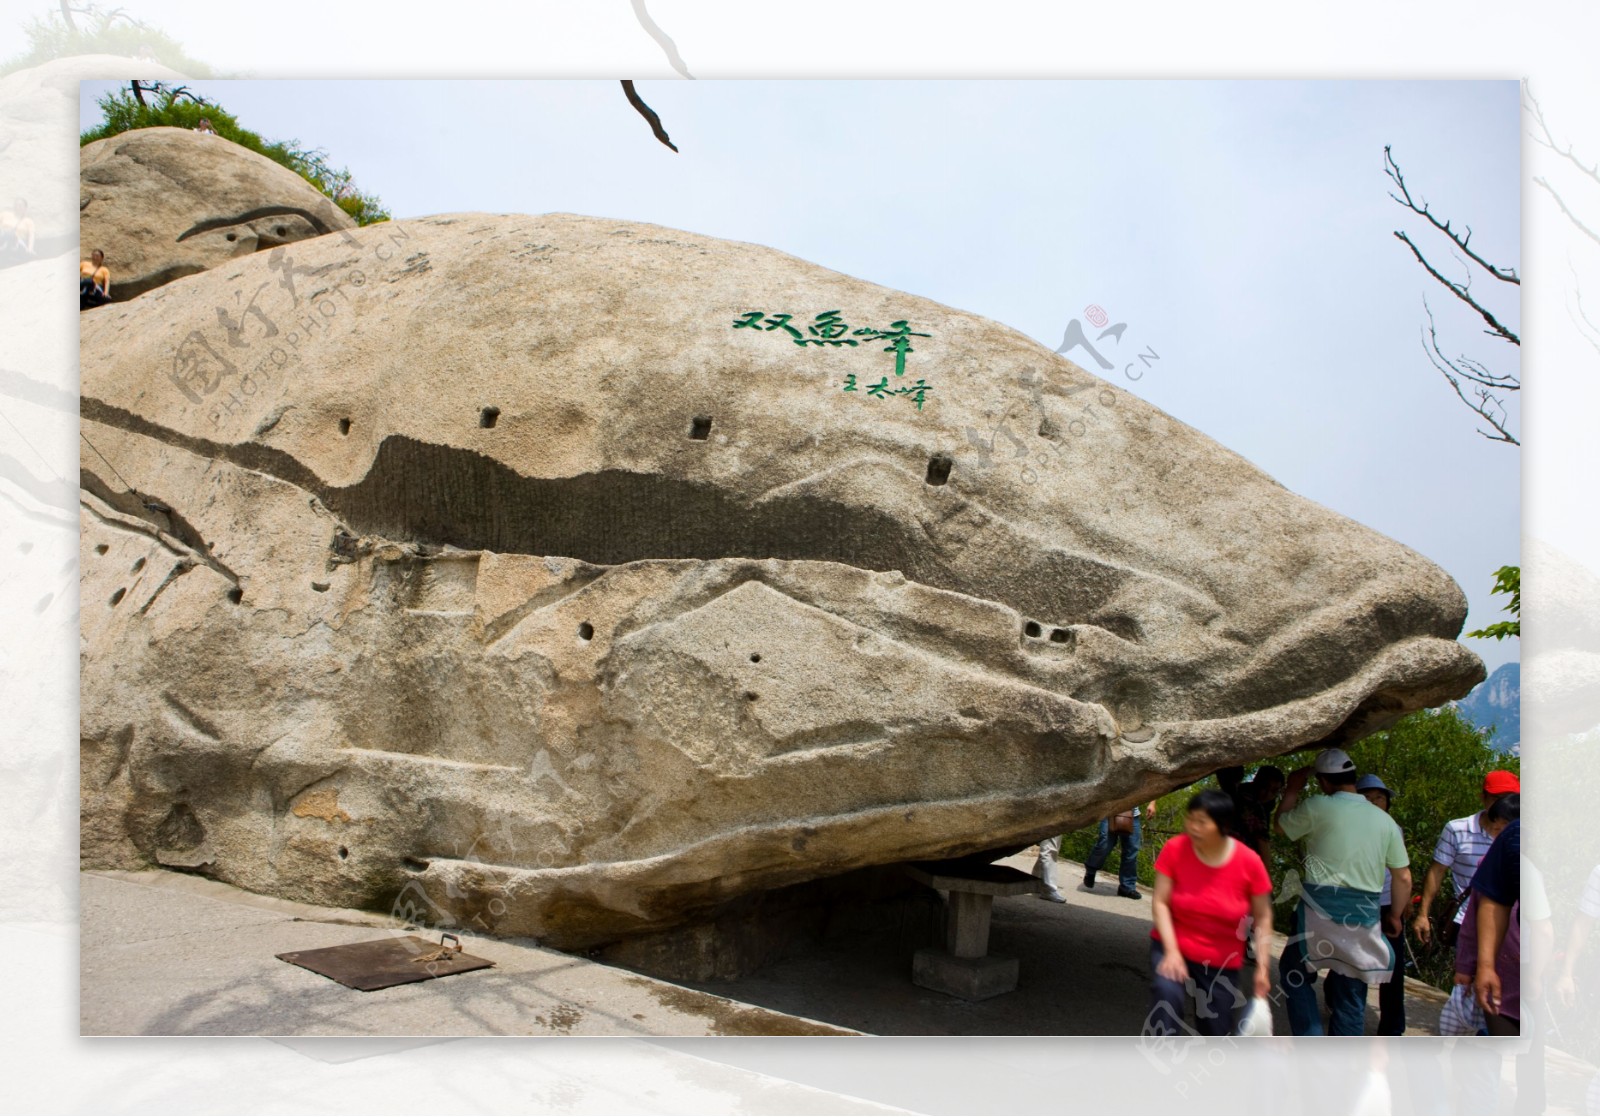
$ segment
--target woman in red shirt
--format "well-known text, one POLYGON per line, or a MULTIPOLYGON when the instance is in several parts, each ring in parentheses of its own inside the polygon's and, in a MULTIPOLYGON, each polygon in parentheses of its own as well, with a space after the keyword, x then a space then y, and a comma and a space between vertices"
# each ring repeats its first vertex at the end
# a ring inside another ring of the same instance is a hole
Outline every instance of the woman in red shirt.
MULTIPOLYGON (((1171 1035, 1183 1030, 1189 996, 1194 997, 1195 1031, 1203 1035, 1232 1035, 1237 1029, 1238 1010, 1247 1002, 1239 979, 1244 960, 1245 928, 1253 916, 1257 959, 1269 959, 1272 930, 1271 883, 1259 854, 1226 834, 1233 820, 1233 801, 1223 792, 1206 789, 1188 802, 1184 831, 1167 842, 1156 859, 1153 910, 1155 926, 1151 934, 1152 1008, 1144 1028, 1144 1035, 1171 1035)), ((1270 967, 1259 962, 1255 967, 1254 996, 1265 997, 1270 990, 1270 967)))

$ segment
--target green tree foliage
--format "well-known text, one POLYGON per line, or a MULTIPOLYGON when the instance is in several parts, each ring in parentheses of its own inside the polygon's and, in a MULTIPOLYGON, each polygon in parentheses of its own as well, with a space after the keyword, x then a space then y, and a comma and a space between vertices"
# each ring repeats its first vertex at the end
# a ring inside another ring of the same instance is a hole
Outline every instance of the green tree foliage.
POLYGON ((1510 601, 1502 610, 1512 613, 1517 619, 1513 621, 1502 621, 1491 624, 1484 628, 1467 633, 1470 638, 1491 638, 1499 640, 1509 637, 1520 637, 1520 567, 1507 565, 1496 570, 1496 580, 1492 594, 1510 594, 1510 601))
POLYGON ((120 8, 106 9, 91 3, 82 6, 62 5, 41 18, 35 17, 24 24, 23 30, 29 42, 29 49, 0 66, 0 73, 9 73, 59 58, 77 55, 108 54, 134 58, 146 58, 184 74, 196 77, 210 76, 213 72, 205 64, 187 55, 179 43, 163 31, 134 18, 120 8))
MULTIPOLYGON (((1497 768, 1520 772, 1520 759, 1497 752, 1490 743, 1492 732, 1477 729, 1452 707, 1417 712, 1347 748, 1360 773, 1377 773, 1396 793, 1390 812, 1403 831, 1418 894, 1439 835, 1446 821, 1481 810, 1480 796, 1484 774, 1497 768)), ((1181 831, 1186 803, 1199 790, 1218 787, 1214 776, 1159 798, 1156 827, 1146 825, 1139 860, 1139 880, 1153 885, 1153 861, 1164 841, 1181 831)), ((1288 872, 1303 873, 1304 845, 1276 835, 1268 868, 1276 889, 1281 893, 1288 872)), ((1444 988, 1449 986, 1453 957, 1438 949, 1421 951, 1413 939, 1422 977, 1444 988)), ((1082 862, 1095 842, 1097 826, 1063 835, 1062 858, 1082 862)), ((1317 750, 1311 748, 1268 761, 1288 773, 1314 761, 1317 750)), ((1284 900, 1274 914, 1280 929, 1286 926, 1293 904, 1284 900)), ((1434 918, 1437 924, 1451 899, 1448 877, 1434 918)), ((1075 882, 1066 872, 1061 883, 1070 886, 1075 882)), ((1115 878, 1103 868, 1101 881, 1115 878)), ((1307 793, 1318 794, 1314 780, 1307 793)), ((1113 852, 1108 868, 1121 856, 1113 852)))
POLYGON ((298 140, 269 141, 240 125, 236 117, 219 105, 189 95, 182 87, 171 88, 160 84, 143 83, 142 98, 129 88, 106 94, 97 102, 103 114, 102 124, 80 135, 81 145, 136 129, 163 126, 193 129, 204 116, 219 136, 260 154, 298 174, 362 226, 390 219, 378 196, 357 189, 349 169, 332 167, 324 150, 303 148, 298 140))

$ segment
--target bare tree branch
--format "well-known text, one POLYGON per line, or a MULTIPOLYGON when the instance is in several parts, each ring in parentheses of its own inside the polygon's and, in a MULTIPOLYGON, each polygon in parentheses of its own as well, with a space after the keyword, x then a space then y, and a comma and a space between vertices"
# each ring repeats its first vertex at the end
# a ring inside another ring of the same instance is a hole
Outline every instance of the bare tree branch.
POLYGON ((637 94, 632 80, 621 80, 622 87, 629 102, 649 123, 656 138, 676 153, 679 149, 672 142, 663 127, 659 117, 637 94))
MULTIPOLYGON (((1445 356, 1439 348, 1433 317, 1425 299, 1424 304, 1428 319, 1428 325, 1423 337, 1423 347, 1434 367, 1442 374, 1463 403, 1492 427, 1494 433, 1478 428, 1478 433, 1491 440, 1520 446, 1520 442, 1508 429, 1504 401, 1490 392, 1490 386, 1497 386, 1507 390, 1520 390, 1520 383, 1507 382, 1484 387, 1486 382, 1462 368, 1445 356), (1472 399, 1463 389, 1462 382, 1465 378, 1480 385, 1472 390, 1472 399)), ((1507 381, 1511 378, 1500 378, 1507 381)))
POLYGON ((1520 345, 1519 337, 1500 323, 1491 312, 1472 297, 1465 285, 1455 283, 1447 279, 1432 266, 1403 231, 1395 231, 1394 235, 1409 247, 1418 261, 1433 277, 1479 314, 1490 327, 1486 333, 1499 336, 1513 344, 1520 345))
POLYGON ((1452 230, 1448 220, 1441 223, 1430 211, 1426 201, 1420 205, 1413 199, 1400 170, 1392 156, 1390 145, 1384 147, 1385 173, 1400 188, 1401 194, 1396 196, 1391 190, 1390 195, 1395 201, 1423 217, 1452 240, 1467 256, 1500 281, 1521 285, 1515 268, 1501 268, 1491 264, 1469 248, 1471 230, 1469 226, 1464 235, 1459 235, 1452 230))
POLYGON ((1513 391, 1520 390, 1520 382, 1515 374, 1493 372, 1479 361, 1463 355, 1457 358, 1458 365, 1468 370, 1464 375, 1482 385, 1513 391))

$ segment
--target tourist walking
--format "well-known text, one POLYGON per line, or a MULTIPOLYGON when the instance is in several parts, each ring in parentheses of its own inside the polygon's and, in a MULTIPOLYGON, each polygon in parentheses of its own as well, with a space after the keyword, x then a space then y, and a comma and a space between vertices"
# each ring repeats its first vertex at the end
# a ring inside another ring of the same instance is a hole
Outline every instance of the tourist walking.
POLYGON ((1232 798, 1234 805, 1233 835, 1244 841, 1269 865, 1274 811, 1285 782, 1284 773, 1276 765, 1265 765, 1258 769, 1249 782, 1243 782, 1243 767, 1233 767, 1216 772, 1219 786, 1232 798))
MULTIPOLYGON (((1459 931, 1455 945, 1455 983, 1459 986, 1473 986, 1478 964, 1478 942, 1476 918, 1477 908, 1469 885, 1461 909, 1464 917, 1458 925, 1459 931)), ((1484 814, 1483 824, 1492 844, 1511 823, 1520 819, 1520 795, 1513 793, 1501 797, 1484 814)), ((1517 969, 1516 959, 1520 936, 1512 935, 1507 954, 1508 969, 1517 969)), ((1497 969, 1507 968, 1497 964, 1497 969)))
MULTIPOLYGON (((1390 978, 1381 985, 1379 991, 1380 1014, 1376 1035, 1404 1035, 1406 1024, 1404 988, 1406 946, 1402 927, 1410 895, 1397 895, 1392 888, 1392 872, 1386 866, 1379 898, 1385 927, 1398 926, 1402 930, 1392 935, 1386 931, 1385 936, 1394 954, 1395 964, 1390 978)), ((1388 815, 1395 794, 1376 773, 1359 777, 1355 788, 1370 802, 1388 815)))
POLYGON ((1423 886, 1417 914, 1412 923, 1412 929, 1421 943, 1430 943, 1434 930, 1431 914, 1433 905, 1446 874, 1450 875, 1454 889, 1452 905, 1442 924, 1441 933, 1446 947, 1453 944, 1464 918, 1468 889, 1478 866, 1494 839, 1487 829, 1488 810, 1505 795, 1521 793, 1517 775, 1505 770, 1496 770, 1486 774, 1481 791, 1481 809, 1473 814, 1447 822, 1440 834, 1423 886))
POLYGON ((1059 890, 1056 874, 1056 868, 1060 845, 1060 835, 1040 840, 1038 856, 1032 870, 1032 875, 1042 880, 1043 890, 1035 894, 1039 899, 1055 903, 1066 903, 1066 898, 1059 890))
MULTIPOLYGON (((1098 838, 1085 861, 1084 888, 1090 890, 1094 888, 1096 875, 1108 859, 1115 841, 1120 847, 1118 896, 1137 900, 1143 897, 1137 889, 1137 856, 1142 844, 1141 809, 1135 806, 1131 811, 1122 812, 1100 822, 1098 838)), ((1144 807, 1143 814, 1152 824, 1155 820, 1157 805, 1153 799, 1144 807)))
MULTIPOLYGON (((1188 801, 1183 831, 1164 844, 1156 860, 1151 941, 1152 1007, 1144 1028, 1144 1035, 1170 1035, 1186 1029, 1185 1017, 1190 1000, 1193 1004, 1196 1033, 1217 1036, 1234 1034, 1238 1025, 1238 1009, 1247 1002, 1240 974, 1245 960, 1244 927, 1253 916, 1257 958, 1269 958, 1272 932, 1271 884, 1263 861, 1250 847, 1227 833, 1234 820, 1232 798, 1219 790, 1203 790, 1188 801)), ((1252 985, 1253 996, 1266 997, 1271 988, 1268 966, 1257 964, 1252 985)))
POLYGON ((1290 774, 1276 821, 1277 831, 1290 839, 1306 841, 1305 871, 1300 902, 1279 963, 1291 1030, 1296 1036, 1326 1034, 1312 983, 1315 970, 1326 970, 1323 986, 1330 1018, 1326 1035, 1363 1035, 1366 986, 1385 982, 1397 961, 1385 934, 1398 934, 1402 927, 1391 919, 1386 927, 1379 903, 1384 868, 1392 870, 1394 894, 1410 896, 1412 880, 1403 838, 1397 823, 1355 791, 1357 776, 1354 763, 1342 749, 1330 748, 1318 754, 1314 764, 1290 774), (1314 772, 1322 795, 1301 800, 1302 792, 1314 772))
POLYGON ((1473 981, 1477 1004, 1484 1012, 1487 1031, 1492 1036, 1525 1036, 1531 1046, 1518 1056, 1516 1113, 1542 1113, 1545 1108, 1543 1053, 1545 1028, 1540 1017, 1544 969, 1550 957, 1554 937, 1550 906, 1541 874, 1521 853, 1519 817, 1509 822, 1484 856, 1472 882, 1471 915, 1463 922, 1458 947, 1474 952, 1477 958, 1473 981), (1525 931, 1529 950, 1521 950, 1525 931))

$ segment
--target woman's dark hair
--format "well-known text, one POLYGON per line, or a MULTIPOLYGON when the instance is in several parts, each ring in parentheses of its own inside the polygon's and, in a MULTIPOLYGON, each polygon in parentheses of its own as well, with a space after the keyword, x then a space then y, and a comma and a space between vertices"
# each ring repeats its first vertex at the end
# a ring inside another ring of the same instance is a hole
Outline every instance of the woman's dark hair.
POLYGON ((1516 793, 1509 793, 1496 800, 1487 811, 1487 820, 1491 822, 1504 822, 1508 824, 1520 818, 1520 795, 1516 793))
POLYGON ((1232 828, 1235 810, 1232 798, 1220 790, 1208 789, 1203 790, 1192 797, 1187 804, 1186 811, 1204 811, 1225 834, 1232 828))

